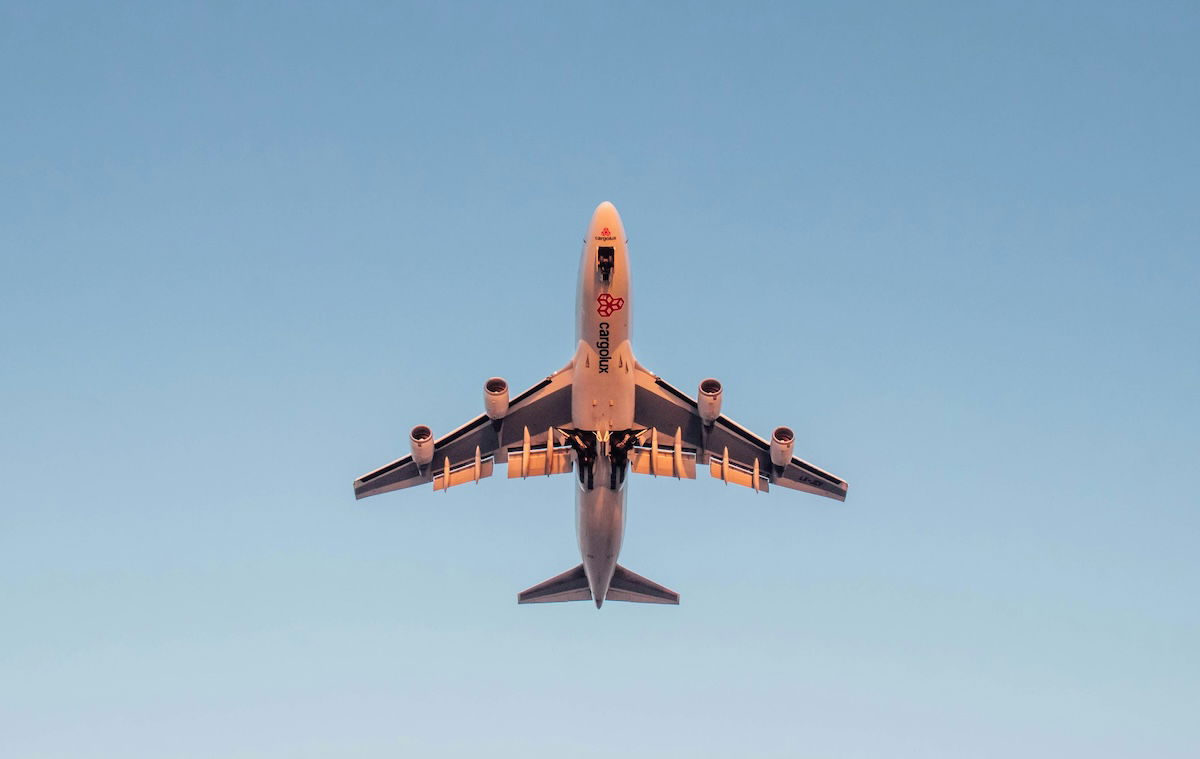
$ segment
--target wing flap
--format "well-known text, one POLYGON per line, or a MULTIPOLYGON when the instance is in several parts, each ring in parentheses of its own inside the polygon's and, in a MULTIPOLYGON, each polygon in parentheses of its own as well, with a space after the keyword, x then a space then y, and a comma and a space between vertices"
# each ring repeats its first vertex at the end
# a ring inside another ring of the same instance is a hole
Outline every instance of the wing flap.
POLYGON ((630 460, 631 470, 635 473, 656 476, 672 476, 676 478, 694 479, 696 475, 696 450, 690 447, 684 448, 681 428, 676 428, 673 436, 661 435, 658 427, 651 427, 647 433, 639 433, 639 439, 643 441, 649 438, 649 445, 637 445, 631 453, 630 460))
POLYGON ((526 478, 530 476, 548 476, 554 474, 570 473, 573 469, 573 463, 571 459, 569 447, 559 447, 551 450, 548 455, 546 448, 532 449, 526 452, 521 449, 512 449, 508 450, 507 478, 526 478))
POLYGON ((477 483, 480 479, 492 476, 494 466, 491 458, 484 459, 477 448, 475 459, 471 463, 461 465, 456 468, 451 468, 448 458, 443 459, 444 463, 442 471, 434 475, 433 482, 434 491, 444 490, 454 486, 469 483, 477 483))
POLYGON ((643 447, 636 447, 630 459, 631 470, 638 474, 647 474, 655 476, 669 476, 677 478, 696 479, 696 453, 690 450, 681 451, 677 454, 671 450, 660 450, 656 451, 643 447))
POLYGON ((749 468, 743 464, 730 460, 727 449, 722 457, 714 456, 710 457, 710 475, 715 478, 720 479, 727 484, 735 484, 751 488, 756 491, 767 492, 769 488, 770 477, 760 470, 759 463, 757 457, 749 468))
POLYGON ((523 431, 521 447, 515 447, 507 449, 508 478, 525 478, 536 475, 545 476, 572 472, 573 466, 569 446, 555 446, 557 436, 554 427, 547 428, 544 435, 532 436, 527 426, 523 431))

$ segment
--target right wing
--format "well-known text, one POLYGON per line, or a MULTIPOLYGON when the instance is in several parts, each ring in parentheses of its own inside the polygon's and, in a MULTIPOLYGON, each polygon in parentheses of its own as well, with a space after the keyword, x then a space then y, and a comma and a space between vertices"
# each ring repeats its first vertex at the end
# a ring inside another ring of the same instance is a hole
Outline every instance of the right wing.
MULTIPOLYGON (((709 464, 711 474, 726 481, 764 491, 772 484, 844 501, 849 487, 843 480, 803 460, 793 456, 784 467, 775 467, 771 459, 769 443, 722 414, 712 425, 705 425, 698 414, 697 402, 654 374, 639 365, 636 372, 635 407, 635 424, 653 430, 654 437, 663 440, 654 446, 660 451, 671 450, 693 451, 700 464, 709 464)), ((660 458, 669 454, 659 453, 660 458)))
POLYGON ((510 465, 510 476, 556 473, 569 470, 570 460, 564 450, 556 448, 553 429, 570 425, 572 372, 570 365, 543 380, 511 400, 507 414, 496 421, 483 414, 435 441, 432 461, 424 467, 418 467, 411 455, 407 455, 358 478, 353 484, 357 499, 430 482, 440 489, 490 476, 495 463, 508 463, 510 446, 514 456, 519 456, 520 465, 515 474, 510 465))

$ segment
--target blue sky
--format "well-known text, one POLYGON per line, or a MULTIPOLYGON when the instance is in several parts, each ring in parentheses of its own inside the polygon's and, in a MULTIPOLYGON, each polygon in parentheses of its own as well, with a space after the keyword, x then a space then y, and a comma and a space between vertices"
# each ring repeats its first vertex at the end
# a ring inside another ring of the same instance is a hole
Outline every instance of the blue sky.
POLYGON ((0 36, 0 754, 16 757, 727 757, 1192 757, 1200 740, 1197 470, 1200 362, 1200 147, 1200 13, 1192 3, 831 4, 326 4, 1 4, 0 36), (755 430, 792 425, 800 454, 852 483, 845 505, 783 491, 760 496, 713 482, 633 481, 623 564, 682 593, 679 608, 577 604, 517 607, 515 592, 577 563, 570 482, 492 480, 439 495, 423 489, 354 502, 352 478, 405 452, 411 424, 447 431, 481 410, 481 381, 495 373, 524 388, 570 357, 578 244, 593 207, 607 198, 621 210, 631 242, 637 358, 684 389, 711 375, 725 382, 725 412, 755 430))

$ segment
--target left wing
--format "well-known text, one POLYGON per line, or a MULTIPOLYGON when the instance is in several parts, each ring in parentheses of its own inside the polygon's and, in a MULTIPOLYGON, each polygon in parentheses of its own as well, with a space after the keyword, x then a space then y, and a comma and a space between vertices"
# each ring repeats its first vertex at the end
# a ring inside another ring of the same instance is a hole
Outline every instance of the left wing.
POLYGON ((360 498, 431 482, 436 491, 492 475, 494 463, 507 463, 511 454, 520 462, 516 471, 510 466, 509 476, 521 476, 569 471, 570 460, 563 449, 556 448, 554 428, 570 425, 572 372, 570 365, 544 379, 511 400, 507 414, 498 420, 481 415, 435 441, 432 461, 421 468, 407 455, 358 478, 354 483, 355 497, 360 498))
POLYGON ((767 490, 770 483, 844 501, 849 484, 835 476, 793 456, 785 466, 777 467, 772 463, 769 443, 724 415, 717 418, 712 425, 705 425, 699 416, 697 402, 638 364, 636 373, 635 410, 635 425, 652 429, 662 442, 655 446, 694 449, 700 464, 708 463, 711 476, 758 490, 767 490))

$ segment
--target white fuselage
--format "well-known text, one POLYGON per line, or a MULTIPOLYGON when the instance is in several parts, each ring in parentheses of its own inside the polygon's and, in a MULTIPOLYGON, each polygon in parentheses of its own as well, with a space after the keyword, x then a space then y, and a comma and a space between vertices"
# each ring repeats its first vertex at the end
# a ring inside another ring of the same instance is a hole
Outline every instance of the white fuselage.
POLYGON ((630 430, 634 425, 634 359, 630 344, 631 298, 627 243, 621 219, 614 206, 606 201, 596 208, 585 237, 581 259, 577 307, 577 345, 573 363, 572 415, 574 428, 596 433, 598 448, 590 481, 584 474, 585 461, 577 461, 577 532, 583 564, 594 600, 603 601, 616 566, 625 527, 625 464, 615 464, 610 456, 609 433, 630 430), (601 262, 611 257, 611 270, 601 262))

